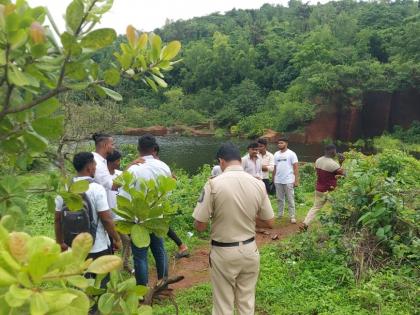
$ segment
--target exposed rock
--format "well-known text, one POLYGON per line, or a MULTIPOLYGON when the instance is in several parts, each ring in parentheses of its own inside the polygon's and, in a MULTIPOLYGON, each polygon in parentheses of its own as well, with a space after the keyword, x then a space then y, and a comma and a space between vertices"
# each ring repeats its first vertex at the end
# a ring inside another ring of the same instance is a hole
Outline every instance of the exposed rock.
POLYGON ((271 129, 267 129, 264 134, 260 137, 263 138, 267 139, 267 141, 271 142, 275 142, 280 138, 281 134, 281 133, 278 132, 271 129))
POLYGON ((152 127, 138 128, 128 128, 124 130, 123 130, 122 134, 126 135, 130 135, 139 136, 146 134, 151 134, 155 136, 164 136, 168 134, 168 128, 167 128, 163 126, 150 126, 152 127))

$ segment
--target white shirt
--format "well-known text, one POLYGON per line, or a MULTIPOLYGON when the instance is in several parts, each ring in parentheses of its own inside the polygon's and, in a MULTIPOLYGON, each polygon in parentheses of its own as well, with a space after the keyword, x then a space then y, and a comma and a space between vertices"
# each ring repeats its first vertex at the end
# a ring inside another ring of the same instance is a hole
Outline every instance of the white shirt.
POLYGON ((274 183, 285 184, 289 184, 294 183, 295 179, 293 168, 293 164, 298 163, 297 155, 292 150, 288 149, 284 152, 278 151, 274 154, 274 161, 276 168, 276 173, 274 179, 274 183))
MULTIPOLYGON (((110 240, 106 231, 102 223, 99 219, 98 213, 101 212, 106 211, 110 209, 107 201, 107 197, 105 189, 100 185, 96 183, 90 183, 89 188, 86 192, 87 196, 91 202, 93 213, 93 219, 97 226, 95 241, 91 250, 90 249, 90 253, 95 253, 106 250, 110 245, 110 240)), ((55 201, 56 205, 56 211, 61 212, 63 207, 64 202, 61 196, 57 196, 55 201)), ((74 181, 89 179, 89 177, 75 177, 74 181)))
POLYGON ((244 170, 244 171, 257 178, 263 179, 262 166, 262 160, 257 154, 257 158, 256 160, 252 160, 249 155, 250 154, 246 154, 242 159, 242 166, 244 170))
POLYGON ((107 166, 107 160, 99 154, 95 152, 92 152, 94 156, 94 158, 96 162, 96 169, 94 177, 95 182, 101 185, 108 191, 108 190, 112 190, 113 182, 113 178, 111 175, 107 166))
POLYGON ((274 171, 274 155, 271 153, 267 151, 266 150, 266 154, 264 156, 260 154, 259 155, 262 160, 262 165, 267 167, 268 169, 268 171, 262 171, 263 177, 261 178, 265 179, 269 179, 269 173, 274 171))
POLYGON ((222 174, 224 172, 220 169, 222 168, 218 165, 215 165, 212 170, 211 173, 211 177, 215 177, 222 174))
MULTIPOLYGON (((111 210, 117 207, 117 198, 118 192, 114 190, 106 190, 107 194, 107 198, 109 206, 111 210)), ((118 170, 115 170, 115 172, 112 176, 111 174, 112 180, 113 180, 121 174, 122 174, 122 171, 118 170)), ((121 217, 120 217, 113 212, 112 211, 112 216, 114 220, 121 220, 121 217)))
MULTIPOLYGON (((129 167, 128 171, 134 175, 136 179, 142 179, 146 180, 155 179, 155 180, 161 175, 165 176, 170 177, 172 176, 171 171, 168 165, 160 160, 156 159, 151 155, 141 157, 146 161, 144 163, 136 164, 129 167)), ((139 181, 137 181, 137 188, 139 188, 139 181)))

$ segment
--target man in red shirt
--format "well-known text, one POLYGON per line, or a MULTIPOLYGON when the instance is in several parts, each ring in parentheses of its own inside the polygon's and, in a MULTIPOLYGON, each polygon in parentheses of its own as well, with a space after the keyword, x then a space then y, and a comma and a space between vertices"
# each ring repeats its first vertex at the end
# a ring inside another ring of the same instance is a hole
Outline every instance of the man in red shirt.
POLYGON ((316 160, 315 165, 317 177, 315 196, 314 204, 307 214, 303 223, 303 229, 306 230, 311 222, 315 217, 316 213, 324 206, 327 201, 327 196, 328 192, 334 190, 337 185, 337 176, 344 175, 344 171, 341 166, 344 159, 343 155, 339 155, 339 163, 334 160, 334 158, 337 154, 336 147, 333 143, 325 147, 325 154, 321 157, 316 160))

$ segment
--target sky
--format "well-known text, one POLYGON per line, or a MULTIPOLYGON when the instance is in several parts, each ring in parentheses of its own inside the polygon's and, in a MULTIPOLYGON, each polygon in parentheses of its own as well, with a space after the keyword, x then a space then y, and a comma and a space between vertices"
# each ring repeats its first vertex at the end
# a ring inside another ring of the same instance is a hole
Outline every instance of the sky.
MULTIPOLYGON (((146 0, 114 0, 114 4, 111 10, 102 19, 100 26, 114 28, 120 34, 124 34, 126 29, 127 25, 131 24, 137 29, 143 31, 151 31, 165 24, 166 18, 175 21, 181 19, 186 20, 195 17, 207 15, 216 12, 224 13, 234 8, 241 9, 259 8, 265 3, 287 5, 288 0, 146 0)), ((64 24, 63 17, 66 7, 72 1, 68 0, 27 0, 31 6, 47 6, 53 17, 61 32, 64 31, 64 24)), ((309 1, 315 4, 316 1, 309 1)))

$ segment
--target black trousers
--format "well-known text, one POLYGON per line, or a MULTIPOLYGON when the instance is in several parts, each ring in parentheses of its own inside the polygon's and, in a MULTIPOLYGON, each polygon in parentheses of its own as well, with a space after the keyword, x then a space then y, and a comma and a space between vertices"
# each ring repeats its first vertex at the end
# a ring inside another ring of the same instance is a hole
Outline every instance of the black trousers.
MULTIPOLYGON (((87 257, 87 259, 91 258, 94 260, 102 256, 108 255, 112 255, 113 253, 112 249, 110 248, 107 249, 99 252, 93 253, 89 253, 87 257)), ((101 282, 101 288, 106 288, 106 284, 108 283, 109 279, 109 273, 101 282)), ((96 274, 92 273, 86 273, 85 276, 85 278, 90 279, 96 279, 96 274)))
POLYGON ((265 185, 267 193, 270 194, 270 180, 268 179, 262 179, 265 185))
POLYGON ((170 238, 175 242, 178 247, 183 244, 182 240, 179 238, 173 229, 169 228, 167 235, 170 238))

